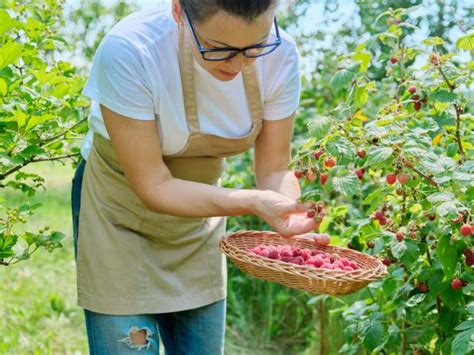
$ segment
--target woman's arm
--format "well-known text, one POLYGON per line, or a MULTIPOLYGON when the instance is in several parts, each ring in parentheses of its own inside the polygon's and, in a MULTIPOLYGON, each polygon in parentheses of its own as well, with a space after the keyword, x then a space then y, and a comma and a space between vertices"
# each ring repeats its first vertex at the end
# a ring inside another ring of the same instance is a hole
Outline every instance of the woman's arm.
POLYGON ((293 132, 293 126, 295 114, 284 119, 273 121, 263 121, 263 127, 255 144, 255 161, 254 165, 257 188, 261 190, 273 190, 295 200, 299 198, 301 193, 299 184, 293 172, 288 170, 288 166, 291 161, 291 143, 293 132))
POLYGON ((204 217, 222 215, 235 215, 249 213, 253 210, 252 201, 255 201, 255 190, 244 191, 228 189, 174 178, 163 161, 157 126, 155 121, 142 121, 126 118, 101 105, 101 109, 107 129, 120 164, 132 188, 143 203, 151 210, 158 213, 191 217, 204 217))

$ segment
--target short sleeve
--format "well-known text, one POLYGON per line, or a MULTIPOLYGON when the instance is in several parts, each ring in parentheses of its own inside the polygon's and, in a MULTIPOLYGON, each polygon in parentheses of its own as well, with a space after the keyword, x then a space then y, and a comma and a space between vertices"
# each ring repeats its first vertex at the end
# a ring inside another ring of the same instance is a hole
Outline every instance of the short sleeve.
POLYGON ((301 86, 301 79, 299 59, 299 54, 296 45, 294 43, 286 43, 289 48, 285 48, 286 50, 276 63, 272 63, 270 70, 266 74, 268 80, 265 86, 265 94, 263 116, 264 120, 277 120, 286 118, 296 111, 299 105, 301 86))
POLYGON ((142 120, 155 120, 155 111, 153 99, 156 95, 147 84, 146 73, 143 63, 141 59, 139 49, 135 47, 125 39, 114 35, 108 35, 103 40, 98 48, 94 57, 91 70, 85 87, 82 94, 103 105, 113 111, 121 115, 135 119, 142 120))

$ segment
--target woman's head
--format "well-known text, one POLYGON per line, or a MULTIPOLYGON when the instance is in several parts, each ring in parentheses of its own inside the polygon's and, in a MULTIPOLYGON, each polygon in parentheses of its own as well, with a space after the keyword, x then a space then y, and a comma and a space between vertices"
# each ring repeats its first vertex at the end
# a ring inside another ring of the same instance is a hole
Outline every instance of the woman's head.
POLYGON ((227 60, 214 62, 204 60, 198 50, 189 22, 193 24, 197 38, 201 46, 207 49, 226 48, 243 48, 266 43, 272 26, 276 8, 279 2, 278 0, 173 0, 172 10, 174 19, 186 28, 188 41, 187 45, 192 46, 194 55, 203 68, 216 78, 225 81, 231 80, 241 71, 243 67, 253 62, 255 59, 245 57, 241 54, 227 60), (186 14, 190 17, 186 20, 186 14))

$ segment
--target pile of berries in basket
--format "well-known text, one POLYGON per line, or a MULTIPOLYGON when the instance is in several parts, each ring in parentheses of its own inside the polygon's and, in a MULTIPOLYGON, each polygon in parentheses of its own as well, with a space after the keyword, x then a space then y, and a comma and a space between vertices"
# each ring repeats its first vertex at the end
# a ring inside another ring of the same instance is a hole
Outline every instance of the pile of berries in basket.
POLYGON ((278 260, 299 265, 305 265, 317 268, 321 268, 333 270, 337 270, 352 271, 360 268, 356 262, 351 261, 344 257, 340 257, 334 254, 326 253, 321 251, 282 245, 266 245, 262 244, 249 249, 250 252, 260 256, 266 257, 274 260, 278 260))

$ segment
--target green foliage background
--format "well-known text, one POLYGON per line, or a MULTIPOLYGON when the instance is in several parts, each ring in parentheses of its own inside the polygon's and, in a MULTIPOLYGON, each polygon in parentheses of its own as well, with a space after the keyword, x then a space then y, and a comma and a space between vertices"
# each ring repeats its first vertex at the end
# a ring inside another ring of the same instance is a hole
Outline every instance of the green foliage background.
MULTIPOLYGON (((0 269, 0 314, 1 324, 0 353, 87 353, 82 311, 75 305, 75 285, 69 207, 69 188, 80 139, 85 132, 88 103, 79 93, 98 43, 111 25, 138 7, 132 1, 121 1, 109 7, 98 1, 79 1, 79 6, 64 5, 70 10, 64 14, 61 1, 5 1, 0 3, 0 169, 0 258, 4 263, 24 260, 37 250, 31 260, 0 269)), ((418 296, 406 307, 408 299, 389 299, 399 285, 410 285, 410 273, 405 273, 403 264, 392 268, 390 280, 349 296, 335 298, 319 297, 247 277, 229 262, 229 280, 227 353, 257 354, 320 353, 360 353, 381 352, 380 345, 385 353, 399 353, 402 340, 400 333, 408 334, 400 320, 413 310, 414 323, 428 315, 405 340, 405 352, 413 353, 450 352, 453 336, 463 334, 464 338, 459 349, 469 350, 469 338, 474 331, 469 293, 465 293, 459 313, 443 307, 442 327, 453 329, 464 321, 458 330, 449 332, 448 344, 438 344, 434 325, 440 321, 434 312, 436 297, 426 302, 418 296), (380 304, 389 304, 388 308, 380 309, 380 304), (393 313, 397 307, 404 312, 393 313)), ((325 118, 336 119, 355 114, 361 107, 363 116, 373 119, 388 100, 387 94, 396 88, 396 83, 385 78, 398 75, 386 64, 394 50, 388 42, 372 40, 375 35, 387 30, 386 20, 376 21, 379 15, 390 8, 404 9, 419 4, 421 10, 405 17, 406 22, 419 27, 421 31, 407 28, 405 41, 413 46, 430 36, 445 40, 436 48, 441 55, 455 51, 454 40, 472 31, 474 10, 468 1, 422 1, 356 1, 350 19, 341 20, 346 1, 300 1, 280 15, 279 23, 296 37, 302 55, 305 74, 301 105, 295 125, 294 147, 295 161, 320 143, 335 125, 325 118), (343 58, 363 63, 367 51, 375 58, 364 79, 360 79, 360 66, 340 71, 343 58), (348 103, 349 85, 354 79, 358 80, 355 104, 348 103), (314 6, 324 9, 325 17, 312 19, 314 6), (319 23, 313 31, 304 31, 312 22, 319 23), (379 83, 373 91, 368 82, 379 83), (363 42, 370 43, 364 48, 356 47, 363 42)), ((331 235, 334 243, 345 244, 353 233, 358 220, 366 218, 376 207, 377 186, 369 183, 362 187, 365 198, 346 197, 331 190, 323 191, 303 181, 302 186, 309 196, 322 196, 331 202, 331 220, 323 226, 331 235), (372 195, 372 204, 363 203, 372 195)), ((226 186, 249 188, 254 186, 251 152, 231 159, 225 179, 226 186)), ((263 222, 252 216, 229 217, 229 231, 245 229, 268 229, 263 222)), ((472 80, 472 51, 467 50, 462 57, 451 60, 456 67, 465 66, 472 80)), ((472 115, 473 100, 469 82, 462 103, 465 112, 472 115)), ((365 243, 375 228, 367 224, 355 242, 365 243)), ((466 135, 466 143, 473 144, 472 135, 466 135)), ((473 159, 471 147, 467 151, 468 159, 473 159)), ((354 195, 350 183, 346 195, 354 195)), ((381 236, 381 245, 387 243, 387 236, 381 236)), ((409 260, 408 267, 414 267, 414 262, 409 260)))

